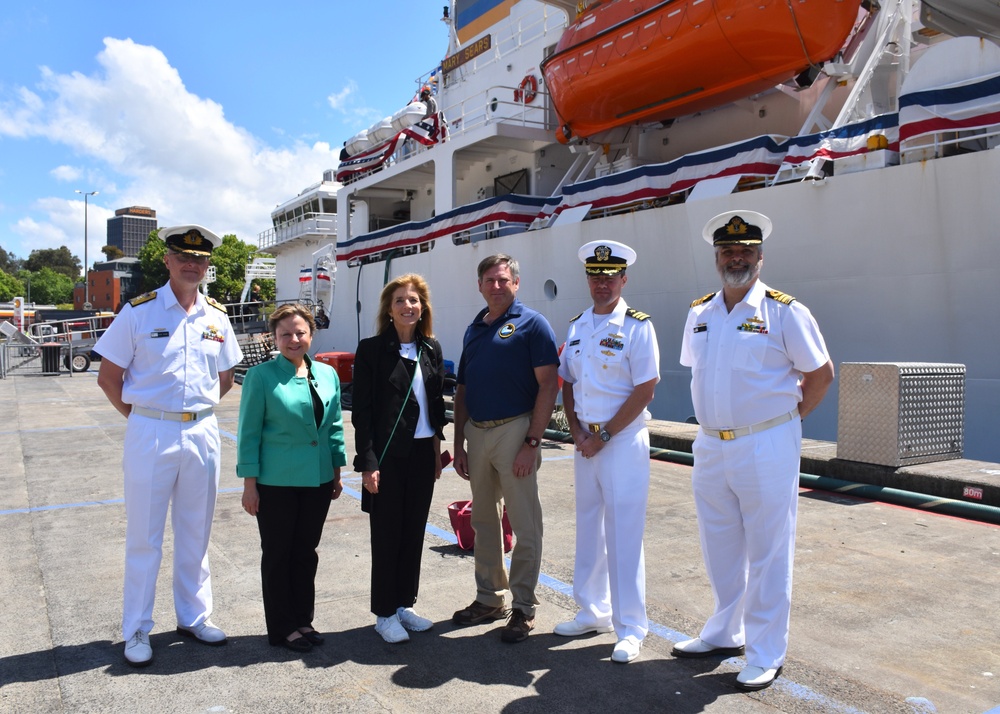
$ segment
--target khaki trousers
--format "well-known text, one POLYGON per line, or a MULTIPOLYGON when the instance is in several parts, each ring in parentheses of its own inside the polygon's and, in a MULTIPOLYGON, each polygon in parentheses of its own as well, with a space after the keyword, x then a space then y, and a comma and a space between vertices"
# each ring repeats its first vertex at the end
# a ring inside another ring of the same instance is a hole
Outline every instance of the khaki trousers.
POLYGON ((503 606, 505 591, 510 589, 513 606, 533 618, 538 600, 535 593, 541 566, 543 528, 541 507, 538 494, 537 471, 541 463, 541 453, 537 454, 535 466, 530 474, 522 478, 514 477, 512 464, 524 442, 530 422, 530 413, 498 426, 481 429, 468 420, 465 427, 473 505, 470 521, 475 531, 475 571, 478 601, 491 606, 503 606), (512 552, 509 579, 505 569, 501 521, 503 504, 506 504, 508 516, 515 538, 515 544, 512 552))

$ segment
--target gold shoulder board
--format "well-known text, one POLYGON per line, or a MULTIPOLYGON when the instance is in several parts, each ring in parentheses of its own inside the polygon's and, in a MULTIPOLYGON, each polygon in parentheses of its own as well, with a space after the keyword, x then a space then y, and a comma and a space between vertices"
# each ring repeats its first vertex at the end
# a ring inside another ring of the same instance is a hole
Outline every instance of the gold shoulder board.
POLYGON ((227 312, 226 307, 214 299, 210 297, 206 296, 206 301, 213 307, 225 313, 227 312))
POLYGON ((644 321, 650 318, 649 314, 639 311, 629 307, 626 311, 627 316, 631 317, 640 321, 644 321))
POLYGON ((156 292, 152 291, 131 299, 129 303, 133 308, 144 303, 154 300, 156 296, 156 292))
POLYGON ((776 290, 769 289, 766 292, 767 297, 787 305, 792 303, 796 298, 776 290))
POLYGON ((576 316, 570 319, 572 320, 568 321, 571 323, 576 321, 577 320, 581 317, 583 313, 581 313, 576 316))
POLYGON ((711 300, 717 294, 713 292, 698 299, 694 301, 690 304, 690 307, 695 307, 705 303, 711 300))

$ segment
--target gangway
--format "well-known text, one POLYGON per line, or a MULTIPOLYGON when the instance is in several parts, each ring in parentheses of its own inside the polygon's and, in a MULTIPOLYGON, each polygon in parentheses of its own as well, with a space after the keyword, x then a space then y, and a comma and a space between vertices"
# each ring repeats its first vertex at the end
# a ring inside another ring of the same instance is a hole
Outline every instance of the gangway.
POLYGON ((90 368, 92 348, 114 318, 113 313, 102 313, 94 316, 72 318, 64 320, 32 323, 25 331, 19 330, 8 321, 0 322, 0 332, 3 336, 3 346, 8 358, 6 365, 6 372, 13 371, 33 362, 41 353, 41 346, 45 344, 58 344, 63 364, 74 372, 83 372, 90 368))

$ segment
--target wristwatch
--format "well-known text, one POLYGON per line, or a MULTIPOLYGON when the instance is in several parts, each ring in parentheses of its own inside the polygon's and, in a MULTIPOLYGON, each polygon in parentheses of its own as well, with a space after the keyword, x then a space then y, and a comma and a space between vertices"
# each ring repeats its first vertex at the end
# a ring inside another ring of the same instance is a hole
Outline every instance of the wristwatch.
POLYGON ((526 436, 523 442, 528 445, 532 448, 538 448, 540 444, 540 440, 534 437, 526 436))
POLYGON ((600 429, 599 436, 602 442, 609 442, 612 436, 606 429, 600 429))

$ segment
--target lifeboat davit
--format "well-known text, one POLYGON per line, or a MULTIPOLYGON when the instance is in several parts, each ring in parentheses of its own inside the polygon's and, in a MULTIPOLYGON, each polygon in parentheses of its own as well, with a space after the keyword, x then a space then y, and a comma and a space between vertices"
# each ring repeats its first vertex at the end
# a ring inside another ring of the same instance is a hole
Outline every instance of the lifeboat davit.
POLYGON ((561 124, 556 136, 563 142, 574 136, 588 137, 622 125, 666 120, 716 107, 764 91, 834 57, 842 47, 859 17, 859 0, 612 0, 592 5, 567 27, 554 52, 540 67, 561 124))

